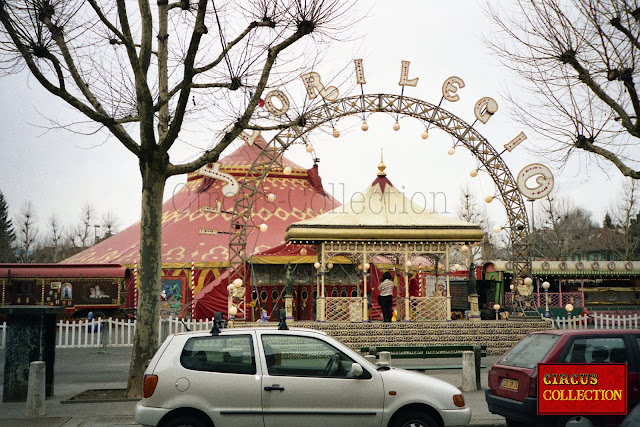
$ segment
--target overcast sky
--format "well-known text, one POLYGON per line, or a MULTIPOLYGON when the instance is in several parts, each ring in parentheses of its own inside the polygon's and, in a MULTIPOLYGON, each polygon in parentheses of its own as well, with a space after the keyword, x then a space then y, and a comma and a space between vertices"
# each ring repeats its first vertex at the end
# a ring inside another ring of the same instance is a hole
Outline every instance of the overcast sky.
MULTIPOLYGON (((365 93, 400 93, 399 78, 402 60, 411 61, 410 77, 419 77, 418 87, 407 87, 404 94, 435 104, 440 100, 442 82, 454 74, 465 81, 466 87, 460 91, 461 102, 444 104, 444 108, 470 123, 474 121, 473 106, 480 97, 491 96, 498 102, 499 110, 486 125, 476 124, 476 128, 498 151, 522 130, 530 137, 522 145, 544 144, 532 132, 509 119, 509 107, 502 95, 507 88, 514 89, 518 82, 503 69, 483 44, 482 38, 493 30, 481 7, 483 1, 459 0, 446 2, 396 0, 358 3, 360 8, 368 9, 367 17, 353 26, 354 33, 363 36, 329 52, 326 59, 314 69, 327 81, 345 68, 352 69, 353 58, 363 58, 366 80, 365 93)), ((48 130, 49 119, 65 124, 78 119, 71 109, 44 91, 34 79, 24 74, 0 78, 0 185, 14 218, 24 203, 31 201, 39 217, 40 228, 44 230, 46 219, 54 213, 67 225, 78 223, 82 205, 89 201, 100 214, 110 211, 118 217, 121 230, 139 219, 141 181, 136 159, 115 140, 101 135, 80 135, 61 130, 48 130)), ((342 135, 337 139, 322 133, 312 134, 310 138, 320 158, 320 171, 326 189, 341 201, 348 201, 353 192, 364 190, 375 177, 382 147, 389 180, 409 196, 425 197, 427 208, 455 215, 461 186, 468 184, 480 201, 496 192, 493 182, 484 174, 472 180, 468 171, 477 167, 477 161, 462 147, 452 157, 446 153, 453 141, 445 133, 433 130, 427 142, 419 138, 424 127, 415 119, 401 117, 399 132, 391 130, 395 119, 383 114, 369 118, 369 131, 361 132, 359 118, 341 120, 338 124, 342 135), (440 198, 434 207, 430 198, 433 193, 444 193, 446 204, 440 198)), ((614 200, 622 180, 620 174, 611 169, 606 173, 582 157, 574 159, 560 171, 555 165, 550 165, 556 179, 555 194, 572 198, 576 204, 592 211, 596 221, 601 222, 607 208, 614 200)), ((525 165, 541 161, 522 146, 503 156, 514 177, 525 165)), ((494 224, 505 225, 504 209, 496 202, 485 207, 494 224)), ((286 155, 306 167, 312 166, 311 156, 301 148, 286 155)), ((302 82, 290 82, 286 90, 303 98, 305 94, 302 82)), ((168 182, 166 197, 186 178, 177 176, 168 182)), ((340 97, 359 93, 359 87, 349 92, 341 92, 340 97)))

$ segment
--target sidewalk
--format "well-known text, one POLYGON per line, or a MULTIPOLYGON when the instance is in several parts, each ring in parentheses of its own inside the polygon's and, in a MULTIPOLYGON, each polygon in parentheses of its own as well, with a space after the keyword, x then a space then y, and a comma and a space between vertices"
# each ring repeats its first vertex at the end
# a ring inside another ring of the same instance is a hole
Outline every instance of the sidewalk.
MULTIPOLYGON (((56 350, 55 385, 54 396, 46 400, 45 416, 38 418, 29 418, 25 416, 26 402, 8 403, 0 403, 0 424, 21 427, 85 427, 128 426, 137 425, 132 417, 136 401, 118 402, 61 403, 87 389, 110 389, 125 388, 131 349, 109 349, 108 354, 97 354, 95 349, 56 350)), ((472 410, 472 426, 506 426, 503 417, 489 413, 484 396, 484 389, 471 393, 463 393, 467 404, 472 410)), ((429 371, 428 375, 441 379, 461 388, 462 382, 462 370, 436 370, 429 371)), ((498 357, 493 356, 483 357, 483 365, 490 367, 498 357)), ((482 386, 486 389, 487 373, 486 367, 481 374, 482 386)), ((393 365, 400 366, 404 363, 411 364, 412 360, 394 361, 393 365)), ((0 352, 0 366, 4 366, 4 352, 0 352)), ((0 397, 2 389, 2 381, 0 381, 0 397)))

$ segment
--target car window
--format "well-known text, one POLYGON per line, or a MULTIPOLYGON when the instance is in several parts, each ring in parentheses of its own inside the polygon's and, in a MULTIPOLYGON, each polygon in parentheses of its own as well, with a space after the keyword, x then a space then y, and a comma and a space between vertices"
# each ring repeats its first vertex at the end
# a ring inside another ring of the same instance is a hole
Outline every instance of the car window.
POLYGON ((545 357, 558 340, 560 336, 549 334, 532 334, 526 336, 520 341, 506 354, 501 358, 498 364, 506 366, 518 367, 534 369, 545 357))
POLYGON ((331 378, 348 378, 353 360, 329 344, 319 339, 312 337, 289 335, 272 335, 264 334, 262 340, 269 375, 276 375, 331 378))
POLYGON ((256 374, 255 359, 251 335, 219 335, 217 336, 207 336, 190 338, 186 343, 181 354, 180 361, 181 365, 188 369, 200 371, 243 374, 256 374))
POLYGON ((570 347, 568 352, 560 362, 573 363, 623 363, 627 362, 626 357, 627 354, 623 338, 621 337, 580 337, 574 339, 570 347))

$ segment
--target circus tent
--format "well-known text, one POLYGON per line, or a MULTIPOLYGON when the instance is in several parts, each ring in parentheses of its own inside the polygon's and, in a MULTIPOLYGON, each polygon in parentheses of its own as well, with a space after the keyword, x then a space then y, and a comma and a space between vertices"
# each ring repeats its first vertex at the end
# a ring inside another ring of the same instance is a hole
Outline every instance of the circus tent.
MULTIPOLYGON (((190 308, 184 305, 194 295, 223 272, 228 266, 228 234, 230 230, 230 213, 234 206, 235 198, 233 193, 266 142, 261 136, 252 146, 244 144, 214 165, 208 165, 209 170, 213 170, 216 178, 206 176, 200 171, 189 174, 186 183, 168 200, 163 204, 162 223, 162 249, 163 289, 170 292, 169 297, 181 303, 182 315, 190 308)), ((306 169, 283 157, 282 168, 271 170, 263 182, 264 192, 276 194, 275 200, 260 199, 255 202, 249 222, 256 225, 267 224, 267 231, 262 233, 255 227, 247 240, 247 253, 259 253, 283 244, 286 229, 291 223, 310 218, 335 208, 339 203, 324 191, 316 164, 310 169, 306 169), (283 168, 291 167, 291 173, 285 175, 283 168)), ((95 263, 115 263, 129 266, 135 270, 139 257, 140 222, 119 233, 63 261, 70 264, 95 263)), ((128 292, 128 306, 134 306, 134 291, 128 292)), ((134 273, 132 281, 137 280, 134 273)))

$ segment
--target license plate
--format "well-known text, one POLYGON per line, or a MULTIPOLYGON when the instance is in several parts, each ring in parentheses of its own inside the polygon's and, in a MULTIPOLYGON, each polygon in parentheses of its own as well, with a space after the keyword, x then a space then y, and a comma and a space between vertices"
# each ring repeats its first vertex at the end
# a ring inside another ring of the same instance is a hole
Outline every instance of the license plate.
POLYGON ((503 378, 501 382, 500 387, 506 389, 517 391, 518 389, 518 380, 503 378))

